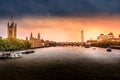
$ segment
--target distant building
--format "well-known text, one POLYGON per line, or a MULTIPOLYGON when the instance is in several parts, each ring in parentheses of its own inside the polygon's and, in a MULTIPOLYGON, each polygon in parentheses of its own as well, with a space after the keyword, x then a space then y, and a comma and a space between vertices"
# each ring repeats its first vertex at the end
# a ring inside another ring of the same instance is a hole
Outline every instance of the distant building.
POLYGON ((99 41, 106 40, 114 38, 114 36, 112 32, 110 32, 110 33, 106 35, 102 34, 100 34, 97 38, 98 43, 99 41))
POLYGON ((120 41, 120 38, 109 38, 111 39, 107 39, 110 41, 120 41))
POLYGON ((45 40, 47 41, 44 41, 44 46, 49 46, 49 40, 45 40))
MULTIPOLYGON (((31 48, 35 48, 40 47, 42 46, 42 42, 40 38, 40 36, 39 32, 37 38, 33 37, 33 35, 31 31, 30 39, 29 40, 31 44, 31 48)), ((26 38, 27 40, 29 39, 27 38, 26 38)))
POLYGON ((7 26, 8 30, 7 33, 8 31, 8 38, 16 38, 17 33, 16 35, 17 31, 17 24, 12 20, 11 19, 11 24, 9 21, 7 26))
POLYGON ((114 36, 112 32, 111 32, 107 35, 109 39, 114 38, 114 36))
POLYGON ((87 44, 91 45, 92 43, 96 43, 98 41, 96 40, 87 40, 87 44))
POLYGON ((119 37, 120 39, 120 35, 119 33, 119 37))
POLYGON ((107 40, 108 39, 107 35, 101 34, 97 37, 97 41, 107 40))
POLYGON ((84 33, 82 29, 81 31, 81 41, 83 44, 84 40, 84 33))
POLYGON ((28 41, 28 37, 26 37, 27 42, 28 41))

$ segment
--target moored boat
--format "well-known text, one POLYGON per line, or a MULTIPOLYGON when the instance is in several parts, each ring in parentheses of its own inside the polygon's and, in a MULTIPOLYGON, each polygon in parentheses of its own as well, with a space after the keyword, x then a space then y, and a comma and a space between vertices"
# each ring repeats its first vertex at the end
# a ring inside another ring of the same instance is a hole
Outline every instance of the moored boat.
POLYGON ((11 54, 11 52, 4 52, 0 53, 0 59, 7 59, 11 54))
POLYGON ((8 59, 21 58, 22 57, 22 53, 15 53, 7 52, 3 52, 1 53, 0 54, 0 59, 8 59))
POLYGON ((22 53, 11 53, 11 55, 7 58, 11 59, 20 58, 22 57, 22 53))

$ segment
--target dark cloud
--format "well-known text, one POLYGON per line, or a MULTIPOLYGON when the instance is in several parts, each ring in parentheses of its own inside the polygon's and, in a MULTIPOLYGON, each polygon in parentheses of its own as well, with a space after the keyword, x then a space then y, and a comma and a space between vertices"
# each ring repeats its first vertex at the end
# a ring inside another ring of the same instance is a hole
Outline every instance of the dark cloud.
POLYGON ((120 0, 0 0, 0 17, 17 16, 75 16, 86 15, 90 16, 88 15, 104 14, 119 14, 120 12, 120 0))

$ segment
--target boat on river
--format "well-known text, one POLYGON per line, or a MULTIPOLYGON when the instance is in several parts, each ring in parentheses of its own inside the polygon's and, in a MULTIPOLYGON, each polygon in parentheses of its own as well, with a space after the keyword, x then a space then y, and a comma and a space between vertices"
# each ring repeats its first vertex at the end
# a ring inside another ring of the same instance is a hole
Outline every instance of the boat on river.
POLYGON ((110 48, 108 48, 105 50, 111 52, 113 50, 110 48))
POLYGON ((11 52, 1 52, 0 55, 0 59, 5 59, 9 58, 9 57, 11 54, 11 52))
POLYGON ((22 54, 30 54, 36 52, 32 50, 26 50, 28 51, 23 51, 22 54))
POLYGON ((21 58, 22 57, 22 53, 15 53, 7 52, 3 52, 1 53, 0 54, 0 59, 8 59, 21 58))
POLYGON ((7 58, 11 59, 20 58, 23 56, 22 53, 11 53, 11 55, 7 58))

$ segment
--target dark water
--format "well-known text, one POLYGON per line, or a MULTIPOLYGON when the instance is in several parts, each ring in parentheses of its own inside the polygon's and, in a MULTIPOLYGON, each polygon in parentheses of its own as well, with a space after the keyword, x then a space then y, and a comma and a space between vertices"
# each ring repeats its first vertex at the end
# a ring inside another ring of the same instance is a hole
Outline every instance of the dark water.
POLYGON ((96 48, 96 50, 93 50, 93 48, 72 47, 71 47, 53 47, 49 48, 45 48, 35 49, 35 53, 26 55, 23 55, 23 57, 19 59, 0 60, 0 80, 116 80, 120 79, 120 50, 112 50, 112 52, 108 52, 103 48, 96 48))

